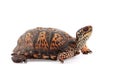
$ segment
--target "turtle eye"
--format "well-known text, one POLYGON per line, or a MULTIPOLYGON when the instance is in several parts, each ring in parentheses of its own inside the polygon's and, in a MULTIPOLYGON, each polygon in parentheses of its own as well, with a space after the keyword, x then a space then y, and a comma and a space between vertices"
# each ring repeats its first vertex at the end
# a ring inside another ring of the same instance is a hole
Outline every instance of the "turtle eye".
POLYGON ((83 28, 83 31, 88 31, 89 29, 90 28, 87 27, 83 28))

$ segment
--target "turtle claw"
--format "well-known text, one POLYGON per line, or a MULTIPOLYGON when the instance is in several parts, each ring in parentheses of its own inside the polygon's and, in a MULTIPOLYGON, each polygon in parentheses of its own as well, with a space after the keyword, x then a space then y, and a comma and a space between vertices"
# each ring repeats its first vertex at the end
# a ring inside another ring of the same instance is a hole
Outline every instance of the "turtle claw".
POLYGON ((84 54, 92 53, 92 51, 88 49, 89 50, 83 51, 81 52, 84 54))
POLYGON ((27 62, 26 58, 25 60, 23 60, 24 63, 28 63, 27 62))
POLYGON ((62 60, 58 60, 62 63, 64 63, 64 61, 62 60))

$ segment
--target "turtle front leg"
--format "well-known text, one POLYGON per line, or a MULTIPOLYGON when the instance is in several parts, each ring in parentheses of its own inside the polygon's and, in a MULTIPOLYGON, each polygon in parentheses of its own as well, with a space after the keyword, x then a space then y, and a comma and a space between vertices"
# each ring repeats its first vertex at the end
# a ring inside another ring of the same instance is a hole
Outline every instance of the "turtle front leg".
POLYGON ((65 51, 67 52, 63 52, 58 55, 58 60, 62 63, 64 63, 64 60, 72 57, 75 56, 74 51, 65 51))
POLYGON ((26 62, 26 57, 23 55, 18 55, 12 54, 12 58, 13 62, 18 63, 26 62))
POLYGON ((92 51, 85 45, 86 46, 82 47, 81 52, 84 54, 92 53, 92 51))

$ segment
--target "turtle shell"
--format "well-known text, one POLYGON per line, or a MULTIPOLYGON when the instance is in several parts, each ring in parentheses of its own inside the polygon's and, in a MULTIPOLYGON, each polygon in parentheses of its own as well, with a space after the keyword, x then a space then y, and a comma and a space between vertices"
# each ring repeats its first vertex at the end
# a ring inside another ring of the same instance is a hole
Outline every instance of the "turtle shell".
POLYGON ((37 27, 37 28, 29 30, 22 35, 18 40, 16 48, 13 51, 14 53, 20 55, 18 54, 22 54, 28 57, 29 58, 43 58, 56 60, 57 59, 57 55, 61 52, 65 51, 71 43, 75 42, 74 37, 73 39, 70 35, 63 31, 58 29, 52 28, 47 28, 37 27))

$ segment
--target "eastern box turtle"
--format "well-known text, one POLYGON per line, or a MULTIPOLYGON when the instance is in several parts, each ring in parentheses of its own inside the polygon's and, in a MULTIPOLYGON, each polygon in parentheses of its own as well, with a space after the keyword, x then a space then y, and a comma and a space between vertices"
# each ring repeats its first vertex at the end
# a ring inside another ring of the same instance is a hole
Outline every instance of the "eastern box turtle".
POLYGON ((92 32, 92 26, 86 26, 80 29, 76 32, 76 38, 71 37, 69 34, 61 30, 53 28, 47 28, 37 27, 37 28, 26 31, 18 40, 17 45, 13 51, 12 56, 12 58, 13 62, 18 63, 22 62, 26 62, 27 59, 43 59, 58 60, 62 62, 63 63, 65 59, 78 55, 80 53, 80 49, 83 54, 87 54, 93 51, 87 48, 86 43, 87 40, 90 36, 92 32))

